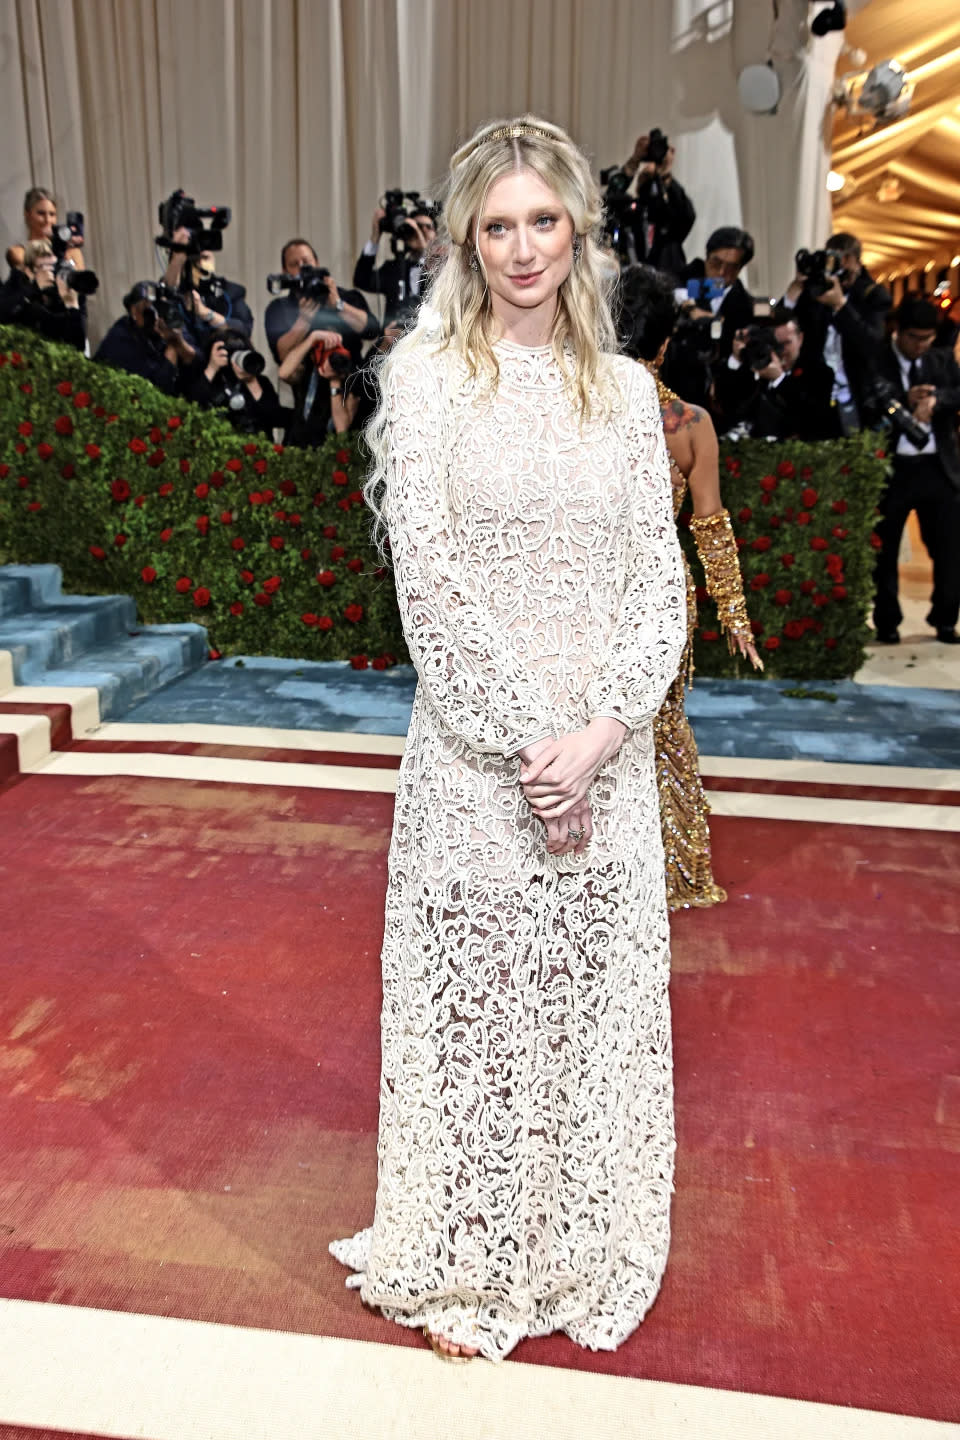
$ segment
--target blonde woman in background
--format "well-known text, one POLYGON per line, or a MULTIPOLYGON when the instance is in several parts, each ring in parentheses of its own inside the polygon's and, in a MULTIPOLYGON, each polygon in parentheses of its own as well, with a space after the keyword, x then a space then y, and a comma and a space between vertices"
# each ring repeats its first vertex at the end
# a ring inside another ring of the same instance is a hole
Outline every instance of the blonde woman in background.
POLYGON ((388 534, 404 631, 420 679, 397 790, 385 918, 378 1186, 373 1226, 330 1248, 353 1272, 363 1300, 399 1324, 420 1328, 443 1357, 503 1359, 522 1338, 562 1331, 584 1348, 613 1350, 633 1332, 655 1299, 667 1258, 674 1149, 667 914, 654 763, 653 720, 677 671, 686 636, 686 597, 659 406, 652 377, 618 353, 609 300, 613 277, 596 241, 602 207, 586 159, 561 129, 533 117, 485 126, 452 157, 444 208, 446 252, 416 329, 395 345, 382 366, 382 404, 367 433, 375 461, 367 496, 388 534))

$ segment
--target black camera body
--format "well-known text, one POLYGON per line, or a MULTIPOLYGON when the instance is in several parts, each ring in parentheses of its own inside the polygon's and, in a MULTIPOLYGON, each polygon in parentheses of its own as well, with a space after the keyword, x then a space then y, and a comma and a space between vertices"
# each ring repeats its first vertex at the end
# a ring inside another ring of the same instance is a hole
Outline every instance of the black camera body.
POLYGON ((157 244, 173 253, 182 253, 193 257, 204 251, 221 251, 223 243, 222 231, 229 225, 231 218, 230 208, 223 206, 198 207, 193 197, 187 197, 182 189, 178 189, 158 207, 159 222, 163 232, 156 240, 157 244), (190 241, 184 244, 173 240, 174 232, 182 227, 190 231, 190 241))
POLYGON ((902 402, 893 383, 882 376, 874 375, 870 389, 869 404, 880 412, 886 422, 896 433, 904 435, 918 451, 925 447, 929 439, 929 432, 916 419, 902 402))
POLYGON ((645 158, 646 163, 651 163, 659 167, 666 159, 669 149, 669 138, 658 128, 654 126, 649 135, 645 158))
POLYGON ((329 307, 331 300, 331 278, 329 269, 325 267, 303 265, 296 276, 291 276, 284 272, 270 274, 267 278, 267 292, 276 298, 286 293, 294 300, 306 299, 314 302, 323 307, 329 307))
POLYGON ((755 372, 762 371, 769 366, 774 356, 781 353, 772 327, 760 325, 750 325, 747 331, 747 338, 740 356, 743 363, 755 372))
POLYGON ((795 261, 797 273, 805 278, 807 293, 814 297, 825 294, 831 287, 832 282, 842 271, 842 253, 836 250, 826 249, 811 252, 805 249, 801 249, 796 252, 795 261))
POLYGON ((55 272, 56 278, 65 281, 69 288, 79 295, 90 296, 99 289, 99 278, 93 271, 86 269, 78 270, 73 262, 66 259, 67 252, 75 242, 76 235, 83 239, 84 215, 80 212, 68 212, 65 224, 54 226, 50 236, 50 243, 57 261, 55 272))
POLYGON ((390 236, 392 249, 395 255, 403 253, 411 241, 416 239, 416 230, 411 222, 414 215, 428 211, 435 215, 435 208, 430 201, 423 198, 417 190, 405 192, 398 188, 385 191, 382 204, 385 214, 379 219, 379 232, 390 236))
POLYGON ((251 347, 247 336, 229 330, 217 338, 225 346, 232 365, 247 377, 253 379, 263 374, 266 364, 265 357, 251 347))

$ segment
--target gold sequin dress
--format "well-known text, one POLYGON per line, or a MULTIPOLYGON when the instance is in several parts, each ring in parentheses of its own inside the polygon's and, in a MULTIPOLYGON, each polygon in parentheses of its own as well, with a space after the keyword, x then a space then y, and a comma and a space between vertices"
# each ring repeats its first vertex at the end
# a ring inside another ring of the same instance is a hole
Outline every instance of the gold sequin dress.
MULTIPOLYGON (((688 564, 684 557, 687 598, 687 640, 680 667, 654 723, 657 779, 669 910, 708 906, 726 901, 726 891, 715 882, 712 871, 708 818, 710 813, 700 773, 697 745, 685 713, 684 692, 693 675, 693 640, 697 620, 695 584, 688 564)), ((692 520, 691 527, 706 576, 708 592, 718 605, 719 619, 731 644, 741 632, 752 640, 744 599, 737 550, 727 511, 692 520)), ((679 517, 688 488, 687 480, 671 456, 674 519, 679 517)), ((662 408, 678 398, 655 376, 662 408)))

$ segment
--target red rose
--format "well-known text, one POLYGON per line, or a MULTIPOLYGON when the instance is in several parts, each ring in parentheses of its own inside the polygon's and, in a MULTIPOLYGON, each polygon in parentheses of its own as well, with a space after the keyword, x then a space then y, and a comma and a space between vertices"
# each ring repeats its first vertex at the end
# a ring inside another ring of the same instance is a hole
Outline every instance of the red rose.
POLYGON ((250 504, 256 506, 264 503, 264 498, 261 492, 250 492, 248 496, 250 504))
POLYGON ((263 592, 259 592, 254 595, 254 603, 261 607, 265 607, 271 605, 272 601, 270 595, 263 592))
POLYGON ((188 577, 182 576, 175 583, 175 589, 180 593, 185 593, 191 589, 193 584, 192 580, 188 577))
POLYGON ((308 626, 316 626, 319 622, 319 618, 315 613, 304 613, 301 617, 303 623, 308 626))
POLYGON ((371 662, 374 669, 380 671, 385 670, 389 663, 385 656, 381 656, 376 658, 371 662))
POLYGON ((242 469, 242 461, 236 458, 233 458, 227 462, 224 468, 233 473, 239 473, 242 469))
POLYGON ((267 461, 261 457, 253 463, 253 468, 255 472, 261 475, 265 474, 267 470, 267 461))
POLYGON ((289 480, 284 480, 279 485, 280 493, 288 497, 293 496, 297 494, 297 487, 295 483, 289 480))
POLYGON ((244 613, 244 607, 243 603, 239 601, 235 601, 229 607, 231 615, 239 617, 244 613))
POLYGON ((318 507, 325 503, 327 497, 324 493, 319 491, 314 494, 313 502, 314 506, 318 507))
POLYGON ((271 548, 277 551, 283 550, 285 546, 285 541, 282 537, 274 536, 270 538, 269 544, 271 548))
POLYGON ((778 482, 775 476, 771 475, 766 475, 760 481, 760 488, 767 493, 771 493, 778 488, 778 482))
POLYGON ((106 410, 100 405, 94 407, 93 413, 97 418, 102 419, 106 416, 106 410))
POLYGON ((167 426, 168 431, 173 431, 179 428, 182 422, 180 417, 175 415, 168 419, 167 426))
POLYGON ((158 495, 163 496, 167 496, 173 492, 175 488, 173 482, 164 482, 158 489, 158 495))
POLYGON ((356 490, 351 492, 348 498, 354 503, 361 504, 364 502, 364 496, 362 490, 356 490))
POLYGON ((111 495, 114 500, 120 502, 126 501, 130 496, 132 492, 129 484, 124 478, 118 478, 113 481, 111 485, 111 495))
POLYGON ((743 507, 738 513, 738 519, 744 523, 748 522, 752 517, 752 510, 748 507, 743 507))
POLYGON ((243 581, 248 584, 252 584, 254 580, 254 573, 248 570, 242 570, 240 574, 243 581))
POLYGON ((780 527, 781 522, 779 516, 774 515, 770 517, 768 522, 771 528, 775 529, 780 527))
POLYGON ((288 523, 292 526, 297 527, 302 524, 302 516, 298 513, 291 513, 288 518, 288 523))
POLYGON ((62 468, 61 473, 62 478, 67 479, 73 479, 75 472, 75 467, 71 464, 67 464, 62 468))
POLYGON ((20 441, 15 444, 15 452, 21 455, 26 454, 28 448, 25 442, 20 441))
POLYGON ((19 386, 22 393, 27 394, 33 394, 33 387, 31 383, 25 382, 19 386))
POLYGON ((363 606, 353 603, 344 608, 344 614, 346 619, 352 623, 358 623, 363 617, 363 606))
POLYGON ((206 535, 209 529, 210 521, 209 516, 205 515, 197 516, 195 523, 197 531, 202 535, 206 535))
POLYGON ((758 536, 751 544, 751 548, 757 551, 763 552, 769 549, 772 543, 770 537, 766 536, 758 536))
POLYGON ((337 507, 345 511, 349 511, 350 507, 350 501, 348 498, 344 498, 337 501, 337 507))
POLYGON ((788 479, 794 478, 796 473, 794 465, 789 461, 785 460, 778 463, 776 470, 777 475, 781 478, 788 479))
POLYGON ((782 606, 788 605, 793 599, 792 591, 785 589, 780 589, 775 592, 774 599, 775 603, 782 606))
POLYGON ((54 449, 48 442, 41 442, 37 447, 37 457, 43 461, 47 461, 54 455, 54 449))
POLYGON ((350 457, 349 452, 344 449, 340 449, 336 453, 335 457, 339 465, 345 465, 349 463, 350 457))
POLYGON ((882 541, 878 534, 874 531, 872 531, 869 540, 870 546, 876 550, 882 549, 882 541))
POLYGON ((146 496, 141 494, 135 498, 134 503, 137 508, 142 508, 145 501, 146 496))
POLYGON ((29 421, 23 421, 18 424, 17 429, 18 433, 24 437, 28 437, 32 436, 33 430, 33 424, 29 421))
POLYGON ((40 511, 43 507, 41 502, 37 501, 34 501, 27 504, 27 511, 34 512, 40 511))
POLYGON ((233 521, 233 513, 229 511, 225 511, 220 514, 220 520, 222 524, 227 525, 231 524, 233 521))
POLYGON ((815 607, 820 608, 830 603, 830 597, 821 593, 813 596, 812 602, 815 607))
POLYGON ((813 536, 810 542, 810 548, 816 551, 828 550, 828 543, 826 539, 820 536, 813 536))
POLYGON ((216 489, 222 488, 225 482, 225 478, 222 472, 218 471, 211 472, 210 483, 216 489))
POLYGON ((882 449, 877 449, 875 452, 875 457, 878 459, 886 459, 886 451, 882 449))
POLYGON ((162 543, 167 543, 172 538, 174 533, 172 528, 166 528, 160 532, 159 538, 162 543))
POLYGON ((848 509, 848 503, 842 499, 832 502, 831 508, 834 513, 841 514, 845 514, 848 509))
POLYGON ((273 445, 273 449, 276 454, 283 454, 285 449, 284 445, 279 443, 273 445))
POLYGON ((145 566, 141 572, 141 578, 144 583, 151 584, 157 579, 157 572, 152 566, 145 566))
POLYGON ((844 540, 848 537, 849 531, 842 527, 837 526, 832 529, 832 536, 837 539, 844 540))
POLYGON ((309 548, 306 548, 301 550, 300 554, 302 559, 306 561, 306 560, 310 559, 312 552, 309 548))
POLYGON ((65 380, 58 383, 55 388, 60 395, 65 396, 69 396, 72 392, 72 385, 69 380, 65 380))
POLYGON ((844 567, 844 562, 841 556, 832 553, 827 556, 826 565, 827 571, 833 575, 842 574, 844 567))
POLYGON ((787 637, 791 639, 797 639, 802 638, 806 628, 803 623, 797 620, 788 620, 784 628, 784 632, 787 637))
POLYGON ((333 628, 334 622, 330 616, 321 616, 318 620, 318 628, 324 631, 328 631, 333 628))
POLYGON ((337 535, 337 526, 326 526, 323 530, 323 536, 327 539, 335 539, 337 535))
POLYGON ((361 573, 364 568, 364 563, 362 559, 358 558, 354 558, 349 561, 347 565, 348 569, 355 573, 361 573))
POLYGON ((222 653, 215 648, 210 648, 208 652, 208 659, 211 661, 216 661, 222 658, 222 653))
POLYGON ((847 598, 847 590, 845 586, 841 585, 836 585, 832 587, 831 594, 833 599, 838 600, 843 600, 847 598))
POLYGON ((61 436, 69 436, 73 434, 74 428, 72 420, 68 415, 60 415, 54 423, 54 428, 57 434, 61 436))
POLYGON ((252 443, 247 443, 242 447, 243 453, 249 456, 257 453, 257 446, 252 443))
POLYGON ((264 503, 270 503, 275 499, 274 491, 270 489, 263 490, 263 499, 264 503))
POLYGON ((764 648, 771 651, 779 648, 780 644, 780 639, 776 636, 769 636, 764 643, 764 648))
POLYGON ((836 637, 826 637, 824 641, 824 647, 831 650, 836 648, 838 643, 836 637))
POLYGON ((739 460, 734 457, 725 457, 725 469, 733 476, 738 478, 741 468, 739 460))
POLYGON ((0 464, 0 479, 5 479, 9 474, 10 468, 8 464, 0 464))
POLYGON ((114 544, 118 548, 123 548, 127 542, 127 536, 124 534, 119 534, 115 536, 114 544))
POLYGON ((339 545, 331 547, 330 557, 333 562, 343 558, 346 553, 345 547, 339 545))
POLYGON ((210 603, 211 593, 209 589, 205 587, 199 587, 194 591, 193 598, 195 607, 200 608, 206 607, 210 603))
POLYGON ((29 487, 29 479, 25 476, 20 476, 17 480, 17 486, 22 489, 25 489, 29 487))
POLYGON ((799 588, 802 594, 809 595, 814 593, 816 589, 816 582, 812 580, 808 579, 801 582, 799 588))
POLYGON ((155 446, 159 445, 163 438, 163 434, 159 427, 153 426, 150 431, 149 436, 150 440, 155 446))
POLYGON ((88 444, 84 446, 85 452, 88 457, 95 460, 99 459, 101 455, 101 450, 96 444, 88 444))
POLYGON ((148 448, 147 444, 139 437, 134 436, 129 442, 128 447, 133 454, 145 454, 148 448))
POLYGON ((803 489, 801 499, 804 506, 809 509, 813 507, 817 502, 819 497, 817 491, 811 487, 803 489))
POLYGON ((205 483, 200 483, 195 488, 194 493, 197 498, 204 499, 210 494, 210 486, 205 483))
POLYGON ((236 537, 231 540, 231 548, 236 551, 242 551, 245 547, 245 540, 240 537, 236 537))
MULTIPOLYGON (((812 476, 813 472, 811 466, 803 466, 800 471, 800 478, 804 481, 808 481, 812 476)), ((795 368, 793 373, 797 373, 795 368)))
POLYGON ((750 583, 751 590, 758 591, 765 588, 770 582, 770 576, 763 572, 753 577, 750 583))
POLYGON ((329 570, 325 570, 318 573, 317 580, 320 585, 325 587, 329 587, 335 584, 336 580, 335 574, 329 570))
POLYGON ((792 553, 788 553, 781 556, 781 563, 784 567, 789 568, 793 566, 794 562, 794 556, 792 553))
POLYGON ((366 654, 362 654, 351 657, 350 666, 355 670, 363 670, 367 668, 369 663, 366 654))
POLYGON ((282 584, 281 578, 277 576, 272 576, 262 583, 262 589, 269 594, 275 594, 282 584))
POLYGON ((811 518, 810 514, 806 511, 799 511, 795 518, 798 525, 804 526, 809 525, 811 518))
POLYGON ((341 469, 335 469, 332 474, 332 480, 335 485, 342 486, 349 484, 349 477, 347 473, 341 469))
POLYGON ((701 639, 708 642, 713 642, 719 640, 719 632, 712 630, 701 630, 701 639))
POLYGON ((92 544, 89 548, 89 553, 96 558, 101 560, 106 558, 105 557, 106 552, 100 547, 92 544))
POLYGON ((739 536, 735 538, 735 544, 738 552, 745 547, 747 542, 744 538, 739 536))
POLYGON ((148 456, 146 463, 152 468, 157 468, 165 461, 165 453, 162 449, 158 449, 148 456))

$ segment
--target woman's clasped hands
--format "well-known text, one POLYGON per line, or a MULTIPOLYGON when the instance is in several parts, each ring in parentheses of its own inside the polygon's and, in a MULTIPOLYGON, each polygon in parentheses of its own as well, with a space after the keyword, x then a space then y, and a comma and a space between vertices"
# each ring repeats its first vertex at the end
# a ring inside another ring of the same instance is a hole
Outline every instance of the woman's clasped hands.
POLYGON ((532 810, 544 824, 547 832, 547 850, 551 855, 583 854, 593 836, 593 821, 588 795, 590 785, 603 764, 617 753, 627 732, 623 723, 608 717, 600 717, 591 721, 584 729, 534 743, 520 752, 521 763, 520 782, 532 810))

